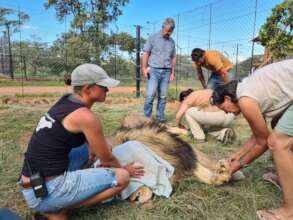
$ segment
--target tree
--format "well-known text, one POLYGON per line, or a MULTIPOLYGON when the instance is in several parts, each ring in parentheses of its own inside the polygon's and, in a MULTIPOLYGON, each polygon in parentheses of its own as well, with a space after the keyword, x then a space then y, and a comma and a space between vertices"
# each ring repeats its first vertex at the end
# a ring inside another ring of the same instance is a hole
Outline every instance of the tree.
POLYGON ((12 29, 12 33, 19 31, 20 26, 28 20, 29 20, 29 15, 28 15, 21 11, 17 11, 12 9, 4 8, 0 8, 0 26, 7 26, 12 29), (6 17, 12 15, 16 15, 17 17, 16 19, 12 20, 6 17))
MULTIPOLYGON (((112 35, 108 37, 108 43, 113 46, 117 45, 118 47, 119 45, 119 50, 128 52, 129 54, 130 55, 136 51, 136 38, 133 37, 129 34, 125 32, 122 32, 118 34, 112 34, 112 35)), ((145 43, 145 39, 141 38, 140 42, 143 44, 145 43)))
POLYGON ((79 29, 81 34, 82 41, 92 44, 92 48, 94 49, 95 57, 98 63, 100 63, 100 60, 102 51, 106 49, 106 39, 103 30, 111 21, 116 20, 118 16, 122 14, 120 7, 125 5, 130 0, 89 0, 85 1, 79 0, 48 0, 48 2, 44 4, 46 8, 54 7, 56 11, 56 16, 60 21, 64 20, 65 16, 69 15, 73 15, 73 20, 71 23, 71 27, 75 29, 79 29))
POLYGON ((11 78, 14 78, 13 69, 12 57, 11 48, 10 35, 19 30, 20 26, 26 21, 29 20, 29 16, 23 12, 19 11, 18 12, 14 10, 12 9, 4 8, 0 8, 0 26, 5 26, 8 40, 9 58, 9 66, 11 78), (17 18, 16 20, 8 19, 7 16, 14 15, 17 13, 17 18))
POLYGON ((289 55, 289 54, 293 55, 293 32, 292 34, 293 26, 293 0, 285 0, 284 2, 276 6, 272 10, 272 16, 268 17, 265 24, 261 28, 259 32, 258 41, 269 50, 272 52, 272 58, 278 59, 283 58, 289 55))

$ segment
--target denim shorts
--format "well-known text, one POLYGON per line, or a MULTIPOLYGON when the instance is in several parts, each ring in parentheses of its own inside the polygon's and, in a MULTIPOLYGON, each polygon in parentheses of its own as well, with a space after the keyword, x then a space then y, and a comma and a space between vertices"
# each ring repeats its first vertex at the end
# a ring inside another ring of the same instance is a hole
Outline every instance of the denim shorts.
POLYGON ((69 156, 70 160, 70 164, 67 172, 51 180, 46 182, 48 192, 48 196, 44 198, 36 198, 34 193, 31 188, 23 189, 25 188, 20 187, 25 200, 29 207, 34 209, 40 212, 55 212, 59 210, 79 203, 105 190, 117 185, 116 175, 114 169, 104 168, 96 168, 72 170, 75 168, 80 168, 79 164, 80 165, 84 164, 88 158, 87 145, 83 145, 77 149, 73 149, 69 156))

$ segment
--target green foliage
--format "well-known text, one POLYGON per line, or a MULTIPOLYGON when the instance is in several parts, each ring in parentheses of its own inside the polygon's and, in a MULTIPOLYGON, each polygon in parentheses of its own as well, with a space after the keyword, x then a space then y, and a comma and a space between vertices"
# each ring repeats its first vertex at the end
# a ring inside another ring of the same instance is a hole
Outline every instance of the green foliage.
MULTIPOLYGON (((123 32, 116 34, 112 34, 108 39, 109 44, 113 45, 117 45, 119 46, 119 50, 126 51, 130 54, 134 53, 136 50, 136 38, 133 37, 129 34, 125 32, 123 32)), ((147 41, 143 38, 140 39, 140 44, 142 45, 147 41)))
POLYGON ((293 0, 285 0, 284 2, 274 7, 272 11, 272 16, 268 17, 265 24, 261 28, 259 34, 259 39, 262 45, 267 47, 272 51, 275 58, 280 58, 288 56, 289 54, 293 55, 293 32, 292 34, 293 26, 293 0))
POLYGON ((29 20, 30 16, 21 11, 17 11, 12 9, 6 8, 1 8, 0 6, 0 26, 6 26, 6 28, 10 27, 12 28, 12 32, 16 32, 22 24, 29 20), (16 18, 14 19, 9 19, 6 17, 10 17, 12 16, 16 16, 16 18))
POLYGON ((66 15, 73 15, 73 20, 71 24, 71 28, 77 28, 81 31, 79 37, 81 41, 87 44, 92 49, 89 51, 93 53, 89 55, 91 56, 95 55, 96 62, 101 63, 101 53, 107 49, 105 34, 103 33, 103 29, 112 21, 117 19, 118 16, 122 14, 120 7, 125 5, 129 0, 105 0, 101 1, 97 0, 86 1, 76 0, 48 0, 45 4, 45 8, 54 8, 58 19, 63 20, 66 15))

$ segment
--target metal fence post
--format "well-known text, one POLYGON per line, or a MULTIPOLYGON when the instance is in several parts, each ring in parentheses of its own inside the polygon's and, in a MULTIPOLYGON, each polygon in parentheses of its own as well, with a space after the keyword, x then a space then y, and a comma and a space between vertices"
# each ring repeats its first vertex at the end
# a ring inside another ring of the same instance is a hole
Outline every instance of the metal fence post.
POLYGON ((237 79, 238 73, 238 57, 239 49, 239 45, 237 42, 236 47, 236 57, 235 72, 235 79, 237 79))
POLYGON ((255 40, 254 42, 255 34, 256 22, 257 12, 257 8, 258 0, 255 0, 255 8, 254 19, 253 30, 252 43, 251 56, 250 71, 250 75, 252 72, 253 66, 254 52, 254 48, 255 40))
POLYGON ((176 87, 175 97, 177 100, 178 94, 178 82, 180 74, 179 61, 178 57, 179 58, 178 52, 179 50, 179 30, 180 18, 178 13, 177 20, 177 43, 176 47, 177 45, 176 55, 177 69, 175 77, 176 87))
POLYGON ((13 67, 12 54, 11 48, 10 35, 10 27, 8 22, 6 22, 6 25, 5 23, 7 30, 8 43, 9 57, 9 69, 10 75, 13 80, 14 77, 13 67))
POLYGON ((140 33, 141 27, 140 25, 136 25, 136 98, 139 98, 140 96, 140 33))

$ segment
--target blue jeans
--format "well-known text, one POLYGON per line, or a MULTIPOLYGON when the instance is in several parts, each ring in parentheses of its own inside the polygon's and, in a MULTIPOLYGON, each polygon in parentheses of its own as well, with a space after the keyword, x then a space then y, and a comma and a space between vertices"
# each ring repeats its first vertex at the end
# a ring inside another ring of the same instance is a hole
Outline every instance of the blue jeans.
MULTIPOLYGON (((224 82, 221 76, 218 74, 214 72, 212 72, 211 75, 208 80, 207 84, 207 88, 214 90, 217 87, 224 84, 224 82)), ((235 73, 235 68, 233 68, 233 69, 229 71, 228 77, 229 81, 234 79, 235 77, 236 71, 235 73)))
POLYGON ((115 172, 113 169, 103 168, 94 168, 79 170, 88 160, 89 156, 87 148, 89 147, 85 144, 72 150, 69 155, 70 162, 69 164, 68 171, 61 175, 51 180, 46 182, 48 194, 45 198, 36 198, 32 189, 30 188, 25 189, 20 187, 25 200, 29 207, 41 212, 55 212, 61 209, 74 205, 83 201, 109 188, 116 186, 117 182, 115 172))
POLYGON ((167 98, 167 91, 169 83, 170 73, 170 69, 166 69, 154 68, 150 67, 150 77, 147 84, 146 95, 144 106, 144 115, 147 117, 151 117, 152 113, 153 103, 156 93, 158 97, 157 110, 157 120, 161 121, 165 120, 165 116, 164 114, 167 98))
POLYGON ((210 89, 214 90, 217 87, 224 84, 224 82, 221 76, 218 74, 214 72, 212 72, 211 75, 208 80, 207 84, 207 88, 210 89))
POLYGON ((0 208, 0 219, 3 220, 22 220, 22 218, 21 218, 13 212, 6 208, 0 208))

